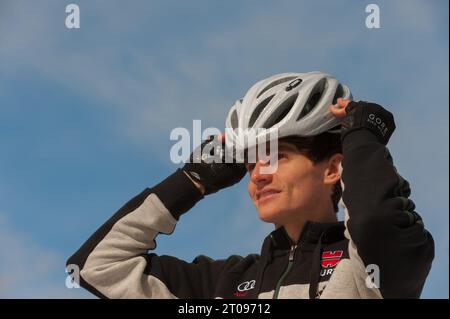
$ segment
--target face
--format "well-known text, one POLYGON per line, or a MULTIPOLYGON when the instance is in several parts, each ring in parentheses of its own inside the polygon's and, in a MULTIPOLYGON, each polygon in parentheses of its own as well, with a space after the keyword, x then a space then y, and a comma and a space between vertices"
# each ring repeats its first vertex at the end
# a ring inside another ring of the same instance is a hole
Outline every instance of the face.
POLYGON ((325 171, 328 166, 328 161, 314 164, 311 160, 297 150, 294 145, 279 141, 278 149, 278 169, 272 174, 262 174, 260 171, 261 166, 270 164, 257 161, 256 164, 247 164, 246 166, 249 173, 248 190, 250 196, 259 213, 260 218, 264 221, 279 225, 283 225, 290 222, 299 217, 311 220, 316 220, 321 211, 330 204, 330 186, 324 181, 325 171))

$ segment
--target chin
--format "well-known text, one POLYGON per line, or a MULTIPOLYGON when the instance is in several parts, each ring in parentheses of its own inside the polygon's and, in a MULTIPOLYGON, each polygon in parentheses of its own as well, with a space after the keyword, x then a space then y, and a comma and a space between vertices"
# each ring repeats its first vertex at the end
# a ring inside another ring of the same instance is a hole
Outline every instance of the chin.
POLYGON ((279 223, 283 216, 285 211, 279 207, 263 207, 258 209, 259 217, 262 221, 269 223, 279 223))

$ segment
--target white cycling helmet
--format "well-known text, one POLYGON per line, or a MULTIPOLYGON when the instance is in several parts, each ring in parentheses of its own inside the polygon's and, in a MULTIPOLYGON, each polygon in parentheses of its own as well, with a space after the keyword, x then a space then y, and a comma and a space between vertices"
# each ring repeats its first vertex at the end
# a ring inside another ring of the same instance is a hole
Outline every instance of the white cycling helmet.
POLYGON ((267 141, 270 139, 270 132, 278 129, 278 138, 290 136, 312 136, 327 132, 339 133, 336 129, 341 123, 342 119, 334 117, 329 110, 329 104, 336 104, 337 98, 351 99, 352 95, 348 87, 340 83, 331 75, 320 72, 310 72, 306 73, 286 73, 274 75, 258 82, 249 89, 243 98, 239 99, 231 108, 226 119, 226 139, 228 145, 233 145, 239 151, 255 145, 257 140, 261 141, 260 137, 267 141), (256 135, 257 139, 244 143, 237 136, 248 129, 266 129, 256 135))

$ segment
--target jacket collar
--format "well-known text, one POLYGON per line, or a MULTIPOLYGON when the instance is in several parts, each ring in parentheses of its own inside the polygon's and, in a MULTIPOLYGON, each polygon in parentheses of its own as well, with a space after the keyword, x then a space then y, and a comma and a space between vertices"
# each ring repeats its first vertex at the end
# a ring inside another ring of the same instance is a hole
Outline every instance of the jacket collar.
MULTIPOLYGON (((331 243, 345 239, 344 234, 345 227, 344 222, 324 223, 307 221, 300 236, 298 243, 301 247, 314 247, 318 242, 321 236, 321 243, 331 243)), ((289 250, 293 244, 292 240, 289 237, 284 227, 282 226, 272 232, 265 238, 261 252, 261 256, 266 256, 275 250, 289 250)))

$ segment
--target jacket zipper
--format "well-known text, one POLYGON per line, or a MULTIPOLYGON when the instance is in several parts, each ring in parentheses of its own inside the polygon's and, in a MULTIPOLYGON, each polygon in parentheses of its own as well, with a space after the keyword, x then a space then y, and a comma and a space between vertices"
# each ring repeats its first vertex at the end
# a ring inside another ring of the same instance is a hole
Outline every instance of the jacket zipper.
POLYGON ((277 283, 273 297, 273 299, 277 299, 278 297, 279 291, 284 280, 287 275, 290 271, 293 265, 295 251, 297 247, 297 245, 292 245, 289 254, 289 261, 287 266, 285 270, 280 278, 277 283))

